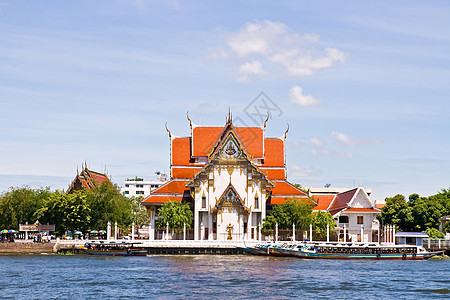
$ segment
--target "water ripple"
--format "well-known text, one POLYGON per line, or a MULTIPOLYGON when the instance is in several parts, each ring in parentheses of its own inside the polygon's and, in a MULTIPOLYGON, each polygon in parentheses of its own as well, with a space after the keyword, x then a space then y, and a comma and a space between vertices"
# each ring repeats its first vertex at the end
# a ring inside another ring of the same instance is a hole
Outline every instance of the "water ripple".
POLYGON ((176 256, 160 255, 141 257, 101 257, 81 255, 67 256, 48 256, 0 256, 0 273, 2 277, 0 284, 0 299, 72 299, 76 298, 167 299, 179 298, 238 299, 289 299, 300 297, 349 298, 364 299, 395 298, 401 299, 426 297, 439 298, 447 298, 450 291, 450 280, 447 279, 450 268, 450 260, 432 261, 370 261, 306 260, 291 258, 281 258, 241 256, 189 255, 176 256))

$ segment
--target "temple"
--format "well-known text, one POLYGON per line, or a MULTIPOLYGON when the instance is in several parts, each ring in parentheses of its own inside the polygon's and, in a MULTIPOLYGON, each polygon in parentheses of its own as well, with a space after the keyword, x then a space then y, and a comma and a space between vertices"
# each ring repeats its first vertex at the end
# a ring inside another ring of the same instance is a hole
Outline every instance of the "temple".
POLYGON ((107 175, 102 173, 96 172, 88 169, 87 164, 82 167, 82 171, 80 173, 77 169, 77 175, 69 186, 66 192, 69 194, 79 190, 85 189, 89 190, 99 185, 105 181, 110 182, 110 181, 107 175))
POLYGON ((164 203, 170 200, 189 202, 194 213, 194 240, 258 240, 261 234, 262 220, 274 205, 283 203, 289 198, 302 198, 309 199, 307 193, 287 181, 285 147, 287 130, 280 138, 265 137, 267 118, 261 126, 251 127, 238 127, 233 125, 231 114, 229 114, 225 126, 202 126, 194 124, 187 116, 190 126, 190 137, 176 137, 166 127, 170 141, 170 180, 152 192, 142 203, 148 210, 151 220, 151 229, 155 229, 156 210, 164 203))

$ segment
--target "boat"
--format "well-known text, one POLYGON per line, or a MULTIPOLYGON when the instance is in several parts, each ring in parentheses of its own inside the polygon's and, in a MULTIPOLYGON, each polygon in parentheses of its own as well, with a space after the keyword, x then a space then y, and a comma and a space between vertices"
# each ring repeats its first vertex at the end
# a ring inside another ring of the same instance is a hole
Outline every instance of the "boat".
POLYGON ((119 256, 147 256, 147 251, 143 249, 135 246, 141 243, 137 242, 104 242, 100 241, 98 242, 88 242, 80 248, 85 252, 91 255, 98 255, 119 256))
MULTIPOLYGON (((389 245, 371 244, 349 243, 305 243, 291 244, 287 243, 277 247, 269 245, 266 249, 266 255, 295 257, 307 259, 362 259, 385 260, 399 259, 400 260, 423 260, 428 259, 434 256, 443 254, 443 251, 430 252, 421 246, 409 245, 389 245)), ((254 254, 255 248, 260 248, 261 251, 261 245, 253 247, 250 247, 249 253, 254 254)))

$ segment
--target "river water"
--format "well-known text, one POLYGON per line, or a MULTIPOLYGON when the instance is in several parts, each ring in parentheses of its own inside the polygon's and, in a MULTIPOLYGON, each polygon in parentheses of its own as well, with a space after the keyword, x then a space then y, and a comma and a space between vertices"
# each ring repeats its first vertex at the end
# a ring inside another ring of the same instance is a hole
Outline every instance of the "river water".
POLYGON ((135 299, 200 298, 225 299, 256 299, 260 298, 275 299, 289 299, 295 297, 319 298, 368 299, 396 298, 401 299, 428 298, 450 298, 450 260, 406 261, 376 261, 306 260, 294 258, 259 257, 243 255, 223 256, 207 255, 155 255, 144 257, 105 257, 82 255, 31 255, 29 256, 0 256, 0 299, 103 299, 108 298, 135 299))

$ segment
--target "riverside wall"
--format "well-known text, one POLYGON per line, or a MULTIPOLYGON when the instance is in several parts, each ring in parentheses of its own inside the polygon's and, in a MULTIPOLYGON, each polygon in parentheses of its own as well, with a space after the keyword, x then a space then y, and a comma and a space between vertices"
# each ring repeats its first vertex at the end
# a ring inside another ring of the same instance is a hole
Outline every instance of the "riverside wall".
POLYGON ((28 242, 14 242, 0 243, 0 255, 7 255, 14 254, 18 255, 25 254, 46 254, 55 253, 55 243, 34 243, 32 241, 28 242))

